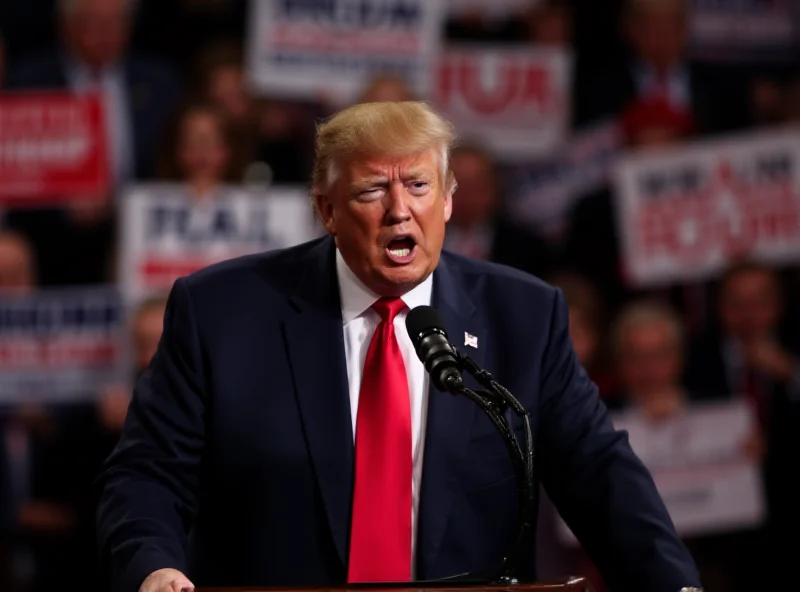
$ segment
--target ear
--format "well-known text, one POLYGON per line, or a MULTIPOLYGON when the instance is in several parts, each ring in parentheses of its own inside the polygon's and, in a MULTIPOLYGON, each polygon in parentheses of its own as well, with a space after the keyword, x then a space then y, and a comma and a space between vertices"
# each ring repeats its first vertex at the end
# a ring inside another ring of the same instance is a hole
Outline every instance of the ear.
POLYGON ((314 194, 314 200, 317 214, 328 232, 335 237, 337 233, 336 228, 335 209, 329 195, 323 194, 314 194))
POLYGON ((446 224, 452 216, 452 209, 453 195, 457 187, 457 184, 451 171, 448 176, 448 180, 444 194, 444 220, 446 224))

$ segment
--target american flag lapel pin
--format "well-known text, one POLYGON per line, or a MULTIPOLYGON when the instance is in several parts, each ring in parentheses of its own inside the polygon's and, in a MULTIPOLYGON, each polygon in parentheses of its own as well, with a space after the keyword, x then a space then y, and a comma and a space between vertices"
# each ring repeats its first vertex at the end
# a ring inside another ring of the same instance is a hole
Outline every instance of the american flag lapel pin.
POLYGON ((477 336, 472 335, 465 331, 464 338, 464 346, 471 347, 477 349, 478 347, 478 340, 477 336))

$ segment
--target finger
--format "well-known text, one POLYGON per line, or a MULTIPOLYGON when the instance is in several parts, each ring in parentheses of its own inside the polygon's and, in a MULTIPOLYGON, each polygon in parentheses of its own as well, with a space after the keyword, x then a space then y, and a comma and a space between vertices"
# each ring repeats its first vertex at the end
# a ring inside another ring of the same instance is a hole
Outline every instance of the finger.
POLYGON ((171 587, 173 592, 193 592, 195 586, 186 578, 177 578, 172 581, 171 587))

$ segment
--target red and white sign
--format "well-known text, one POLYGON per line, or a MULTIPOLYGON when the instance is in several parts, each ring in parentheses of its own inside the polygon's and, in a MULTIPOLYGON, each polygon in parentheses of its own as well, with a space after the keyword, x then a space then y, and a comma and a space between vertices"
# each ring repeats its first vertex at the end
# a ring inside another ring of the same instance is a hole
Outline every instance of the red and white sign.
POLYGON ((559 146, 564 140, 568 129, 570 109, 571 59, 568 53, 557 49, 488 47, 454 47, 447 50, 440 60, 434 90, 433 102, 455 125, 460 136, 484 143, 502 159, 517 160, 538 156, 559 146))
POLYGON ((107 199, 110 175, 106 143, 105 124, 101 99, 95 95, 75 95, 64 92, 51 93, 13 93, 0 95, 0 204, 13 207, 56 205, 69 201, 93 202, 107 199))
POLYGON ((710 278, 736 259, 746 257, 773 264, 785 264, 800 261, 800 133, 786 132, 699 143, 662 151, 634 154, 622 159, 615 172, 617 211, 621 233, 623 258, 628 278, 633 285, 644 286, 710 278))
POLYGON ((233 186, 221 188, 216 195, 201 199, 190 196, 182 185, 155 184, 132 187, 122 198, 120 221, 122 225, 120 272, 123 296, 130 305, 144 298, 168 292, 176 279, 218 262, 239 256, 292 246, 315 238, 320 232, 315 222, 310 201, 303 189, 271 189, 266 192, 233 186))
POLYGON ((125 313, 117 290, 112 287, 98 286, 82 288, 53 288, 18 295, 8 294, 0 296, 0 402, 37 401, 70 401, 94 397, 108 385, 123 382, 129 375, 125 313))
POLYGON ((317 100, 324 97, 339 105, 353 101, 373 76, 390 73, 404 77, 419 96, 427 96, 430 72, 438 56, 446 8, 442 0, 327 0, 323 2, 310 2, 306 0, 254 0, 249 37, 248 74, 254 88, 271 96, 317 100))

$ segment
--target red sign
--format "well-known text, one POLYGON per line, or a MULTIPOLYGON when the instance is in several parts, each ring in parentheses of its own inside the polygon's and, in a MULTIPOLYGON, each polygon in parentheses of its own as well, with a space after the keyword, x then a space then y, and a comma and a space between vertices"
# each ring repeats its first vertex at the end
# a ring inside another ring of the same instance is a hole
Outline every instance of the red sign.
POLYGON ((0 95, 0 205, 16 207, 58 205, 67 202, 96 202, 107 199, 110 177, 104 113, 100 97, 96 95, 75 95, 65 92, 49 93, 13 93, 0 95))

